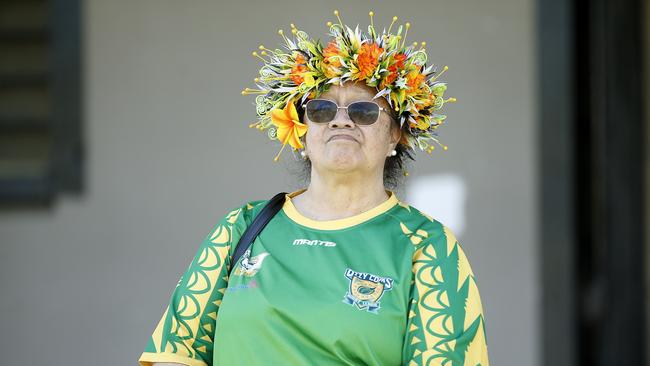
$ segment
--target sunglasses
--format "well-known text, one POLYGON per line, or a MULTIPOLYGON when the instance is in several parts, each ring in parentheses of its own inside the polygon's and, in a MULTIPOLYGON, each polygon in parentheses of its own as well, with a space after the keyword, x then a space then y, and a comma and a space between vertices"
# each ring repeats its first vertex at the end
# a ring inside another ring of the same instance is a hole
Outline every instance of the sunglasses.
POLYGON ((375 102, 369 101, 359 101, 351 103, 347 106, 338 106, 334 101, 323 99, 312 99, 302 105, 310 121, 317 123, 327 123, 333 120, 337 114, 339 109, 346 109, 349 119, 358 125, 371 125, 378 120, 382 110, 387 113, 387 110, 375 102))

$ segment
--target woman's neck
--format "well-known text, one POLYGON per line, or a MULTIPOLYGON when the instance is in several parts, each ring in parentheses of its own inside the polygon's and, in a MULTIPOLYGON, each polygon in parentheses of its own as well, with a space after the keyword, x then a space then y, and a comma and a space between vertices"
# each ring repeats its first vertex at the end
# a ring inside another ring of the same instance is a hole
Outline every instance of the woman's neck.
POLYGON ((326 178, 312 172, 310 184, 304 192, 292 198, 292 202, 296 208, 303 216, 320 221, 335 220, 350 217, 367 211, 386 201, 389 197, 383 185, 383 177, 369 177, 355 176, 351 174, 345 175, 332 175, 328 174, 326 178))

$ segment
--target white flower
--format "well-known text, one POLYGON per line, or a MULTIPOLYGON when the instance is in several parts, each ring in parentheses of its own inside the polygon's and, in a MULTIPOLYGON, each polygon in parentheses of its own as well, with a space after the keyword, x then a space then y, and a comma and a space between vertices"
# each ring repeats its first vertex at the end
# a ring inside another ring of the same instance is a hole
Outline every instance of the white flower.
POLYGON ((406 78, 402 77, 400 77, 396 80, 395 85, 401 89, 407 89, 406 82, 407 81, 406 78))

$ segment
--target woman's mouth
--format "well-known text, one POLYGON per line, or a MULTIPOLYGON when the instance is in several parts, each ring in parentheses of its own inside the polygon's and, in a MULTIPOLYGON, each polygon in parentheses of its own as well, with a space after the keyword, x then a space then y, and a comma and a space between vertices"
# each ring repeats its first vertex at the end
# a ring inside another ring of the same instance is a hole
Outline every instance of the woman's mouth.
POLYGON ((355 142, 356 142, 356 139, 348 135, 344 135, 342 134, 340 135, 335 135, 331 137, 328 141, 339 140, 349 140, 355 142))

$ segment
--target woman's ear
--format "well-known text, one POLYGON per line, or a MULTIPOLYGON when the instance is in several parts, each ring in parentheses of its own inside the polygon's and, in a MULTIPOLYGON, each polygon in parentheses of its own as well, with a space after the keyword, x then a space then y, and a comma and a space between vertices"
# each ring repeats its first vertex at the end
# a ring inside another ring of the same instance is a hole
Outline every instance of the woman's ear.
POLYGON ((394 144, 393 148, 396 148, 397 145, 401 139, 402 135, 403 132, 402 132, 401 128, 398 127, 397 124, 392 124, 391 127, 391 141, 390 139, 391 144, 394 144))
POLYGON ((299 138, 302 144, 305 151, 306 151, 307 147, 306 141, 307 139, 307 133, 308 133, 307 131, 304 135, 299 138))

